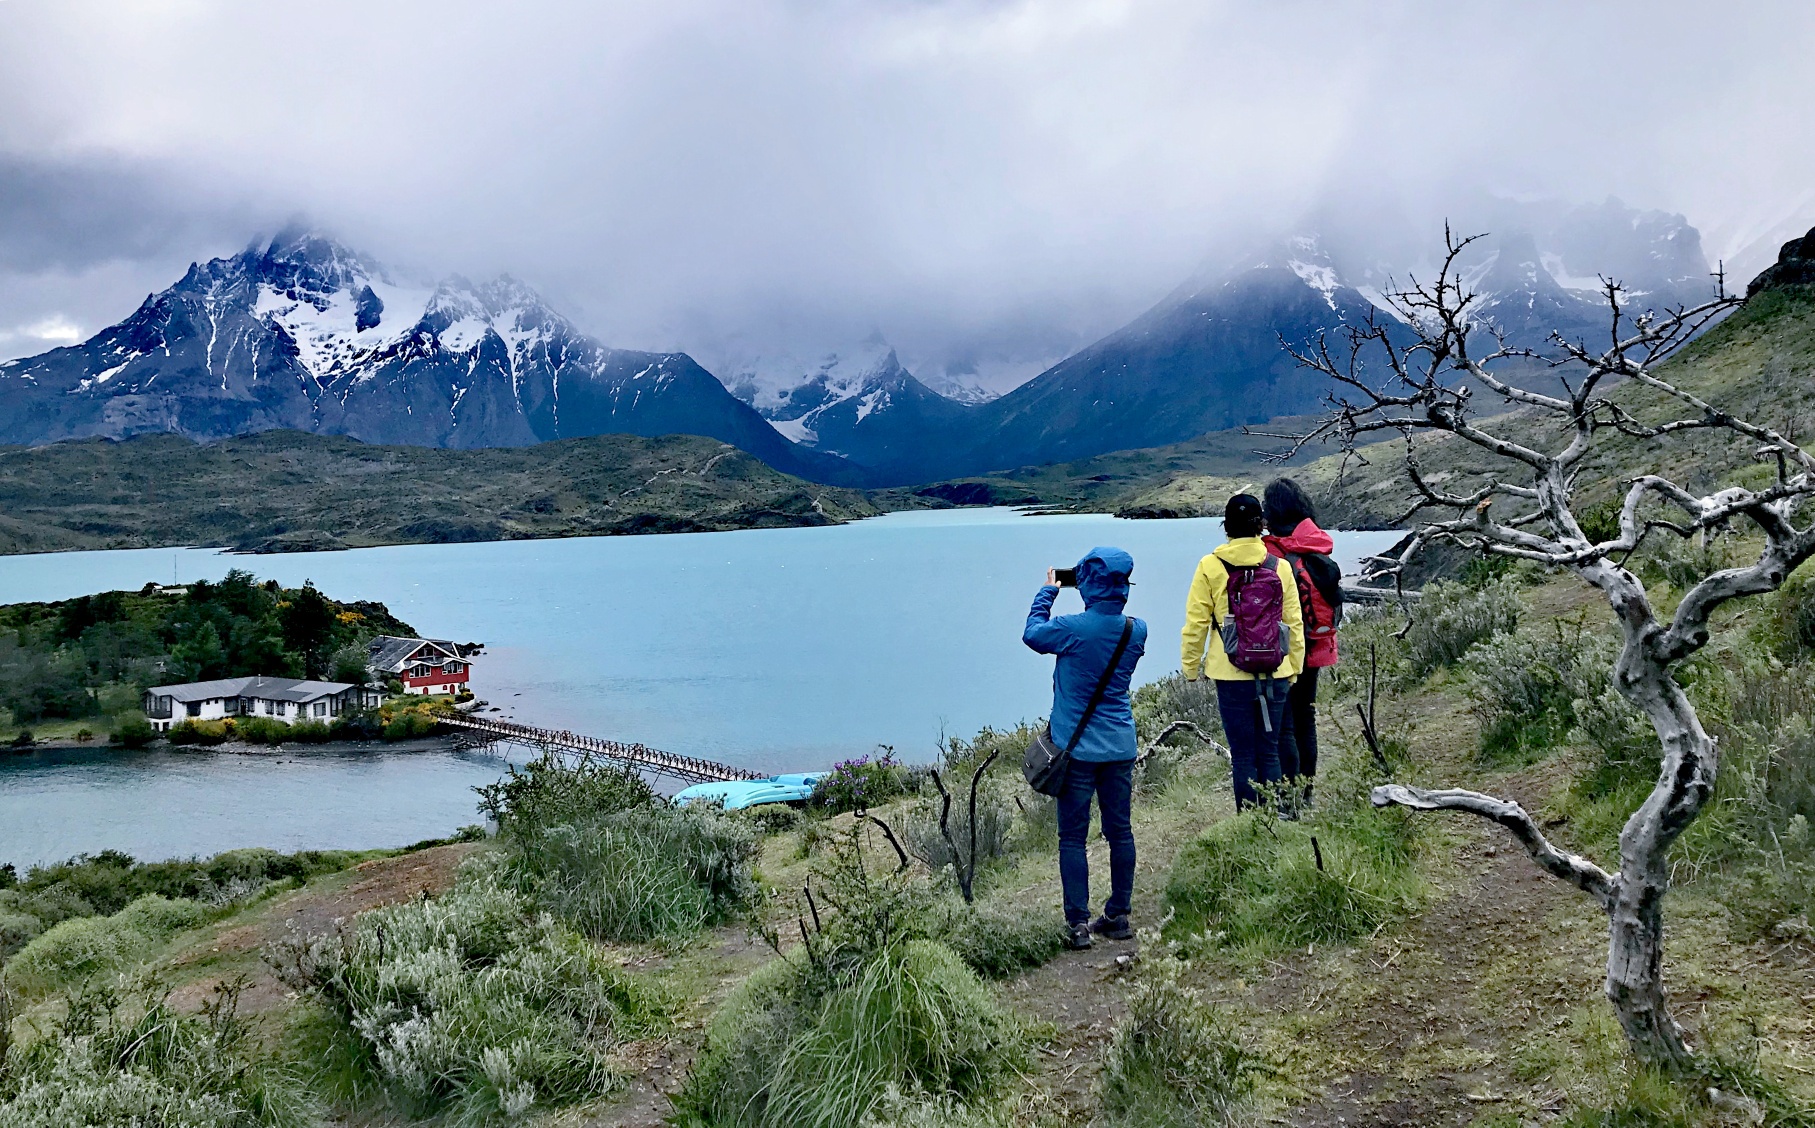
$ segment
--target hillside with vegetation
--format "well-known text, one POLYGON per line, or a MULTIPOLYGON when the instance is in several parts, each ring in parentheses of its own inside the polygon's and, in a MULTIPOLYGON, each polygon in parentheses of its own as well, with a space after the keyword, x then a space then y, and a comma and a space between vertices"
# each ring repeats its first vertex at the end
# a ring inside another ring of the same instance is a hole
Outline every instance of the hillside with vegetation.
POLYGON ((119 440, 93 439, 33 447, 0 448, 0 553, 193 545, 257 552, 336 549, 375 545, 824 525, 878 512, 858 491, 820 486, 781 473, 731 446, 702 437, 605 435, 519 447, 467 450, 368 445, 348 439, 277 430, 203 445, 168 434, 119 440))
POLYGON ((149 686, 253 675, 358 682, 366 681, 367 641, 379 634, 414 636, 417 632, 376 601, 337 602, 311 585, 286 589, 274 581, 259 582, 251 573, 234 569, 221 582, 198 581, 178 589, 149 584, 138 592, 107 592, 60 601, 0 604, 0 731, 44 736, 88 733, 88 739, 116 734, 125 741, 142 744, 150 736, 140 713, 140 695, 149 686))
MULTIPOLYGON (((381 857, 239 855, 158 868, 113 859, 33 871, 0 897, 0 921, 83 895, 90 914, 17 925, 4 972, 16 1041, 0 1084, 0 1123, 48 1127, 69 1109, 215 1108, 167 1124, 861 1125, 972 1128, 1256 1124, 1521 1126, 1815 1124, 1815 1030, 1804 1001, 1814 989, 1815 795, 1804 738, 1815 720, 1815 600, 1806 584, 1729 617, 1690 684, 1727 750, 1717 804, 1679 848, 1670 940, 1672 986, 1708 1070, 1698 1089, 1634 1067, 1600 990, 1605 924, 1589 902, 1536 870, 1499 828, 1371 807, 1367 790, 1381 781, 1462 783, 1518 798, 1567 848, 1610 859, 1621 822, 1648 784, 1644 741, 1606 683, 1609 620, 1574 580, 1487 566, 1431 590, 1411 630, 1393 608, 1355 615, 1323 704, 1325 756, 1314 807, 1295 822, 1233 809, 1213 698, 1173 677, 1139 692, 1137 940, 1063 952, 1052 803, 1026 791, 1013 761, 1030 730, 987 731, 943 746, 934 767, 959 800, 946 811, 930 772, 871 757, 845 765, 806 809, 672 810, 635 779, 595 766, 532 765, 480 796, 492 833, 480 840, 381 857), (1356 719, 1373 680, 1377 753, 1356 719), (160 1033, 142 1053, 125 1049, 148 1028, 160 1033)), ((1688 579, 1670 558, 1639 564, 1660 599, 1688 579)))

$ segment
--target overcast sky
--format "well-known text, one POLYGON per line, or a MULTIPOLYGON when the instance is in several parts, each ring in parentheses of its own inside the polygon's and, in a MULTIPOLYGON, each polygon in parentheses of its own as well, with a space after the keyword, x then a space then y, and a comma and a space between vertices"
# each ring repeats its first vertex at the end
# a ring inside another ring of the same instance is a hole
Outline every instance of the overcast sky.
POLYGON ((834 347, 878 329, 914 360, 977 359, 988 372, 1034 368, 1128 319, 1203 264, 1300 223, 1322 203, 1357 199, 1433 227, 1473 193, 1604 199, 1686 214, 1713 258, 1794 221, 1815 223, 1815 101, 1808 84, 1815 6, 1804 3, 1403 3, 840 0, 662 0, 655 2, 0 0, 0 357, 32 353, 116 321, 195 259, 230 252, 298 215, 410 275, 514 273, 608 344, 698 352, 834 347))

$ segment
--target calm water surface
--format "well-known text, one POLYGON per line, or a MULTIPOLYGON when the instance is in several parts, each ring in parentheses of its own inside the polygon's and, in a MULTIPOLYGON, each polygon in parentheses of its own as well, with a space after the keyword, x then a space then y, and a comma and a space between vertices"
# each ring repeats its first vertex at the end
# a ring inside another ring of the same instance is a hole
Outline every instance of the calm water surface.
MULTIPOLYGON (((0 602, 59 599, 96 591, 219 577, 235 566, 293 585, 308 579, 337 599, 378 599, 425 634, 487 644, 473 671, 474 689, 516 720, 621 739, 769 771, 808 770, 886 743, 907 759, 930 758, 938 736, 1043 715, 1050 699, 1050 660, 1028 652, 1018 641, 1027 606, 1049 565, 1069 565, 1095 544, 1118 544, 1137 560, 1129 612, 1149 619, 1153 641, 1136 680, 1149 681, 1176 670, 1184 593, 1197 560, 1222 539, 1217 520, 1129 521, 1098 515, 1029 517, 1007 510, 952 510, 894 515, 831 528, 390 547, 341 552, 235 557, 208 550, 143 550, 0 557, 0 602)), ((477 821, 470 788, 499 776, 498 757, 445 752, 344 755, 300 752, 275 756, 78 752, 0 758, 0 861, 37 862, 110 846, 154 858, 261 844, 284 848, 398 845, 477 821)), ((1335 534, 1344 569, 1396 539, 1392 533, 1335 534)), ((1068 591, 1058 612, 1081 606, 1068 591)))

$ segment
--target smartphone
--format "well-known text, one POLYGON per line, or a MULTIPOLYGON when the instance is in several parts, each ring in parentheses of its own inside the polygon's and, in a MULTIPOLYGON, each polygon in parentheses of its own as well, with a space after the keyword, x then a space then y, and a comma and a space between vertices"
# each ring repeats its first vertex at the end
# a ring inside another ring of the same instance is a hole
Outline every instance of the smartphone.
POLYGON ((1076 570, 1071 568, 1054 568, 1055 578, 1060 587, 1077 587, 1076 570))

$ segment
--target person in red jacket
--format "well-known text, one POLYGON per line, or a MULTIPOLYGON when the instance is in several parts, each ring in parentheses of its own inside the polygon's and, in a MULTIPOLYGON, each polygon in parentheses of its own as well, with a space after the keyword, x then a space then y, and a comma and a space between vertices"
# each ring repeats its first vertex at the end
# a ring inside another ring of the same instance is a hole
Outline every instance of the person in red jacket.
POLYGON ((1263 539, 1269 551, 1289 563, 1297 580, 1306 636, 1304 668, 1290 688, 1279 744, 1282 779, 1300 781, 1303 803, 1309 805, 1318 756, 1315 703, 1320 669, 1335 665, 1339 659, 1337 632, 1341 616, 1342 599, 1339 566, 1332 560, 1333 538, 1315 524, 1313 503, 1302 488, 1289 478, 1277 478, 1264 488, 1263 506, 1268 533, 1263 539))

